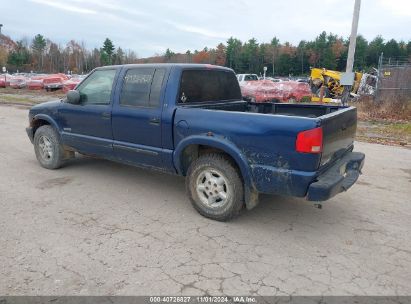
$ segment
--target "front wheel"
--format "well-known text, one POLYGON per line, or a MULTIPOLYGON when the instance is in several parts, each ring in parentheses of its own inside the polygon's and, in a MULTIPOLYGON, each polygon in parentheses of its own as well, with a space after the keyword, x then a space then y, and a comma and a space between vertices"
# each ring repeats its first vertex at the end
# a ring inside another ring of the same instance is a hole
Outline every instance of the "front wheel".
POLYGON ((236 166, 226 157, 222 154, 207 154, 200 157, 192 163, 187 173, 186 184, 188 195, 195 209, 202 215, 209 218, 220 221, 226 221, 231 219, 238 215, 241 209, 244 205, 244 199, 243 184, 236 166))
POLYGON ((60 142, 59 136, 55 130, 49 125, 43 125, 36 130, 34 138, 34 148, 37 159, 41 166, 48 169, 56 169, 62 166, 64 155, 64 151, 60 142))

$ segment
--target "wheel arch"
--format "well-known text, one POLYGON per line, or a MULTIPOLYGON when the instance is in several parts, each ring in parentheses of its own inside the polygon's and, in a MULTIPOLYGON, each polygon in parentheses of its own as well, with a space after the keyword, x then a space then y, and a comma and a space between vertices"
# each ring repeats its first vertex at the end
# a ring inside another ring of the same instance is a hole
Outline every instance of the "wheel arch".
POLYGON ((60 135, 58 124, 56 123, 54 119, 53 120, 50 116, 43 114, 36 114, 30 122, 30 127, 34 128, 32 133, 34 138, 35 133, 38 128, 44 125, 49 125, 53 127, 57 132, 60 135))
POLYGON ((185 176, 191 163, 200 156, 206 153, 222 153, 228 156, 238 168, 244 185, 245 201, 247 209, 252 209, 257 205, 258 199, 258 194, 253 186, 250 169, 249 165, 245 156, 233 143, 224 138, 213 136, 192 136, 181 141, 174 151, 173 160, 176 171, 181 175, 185 176))

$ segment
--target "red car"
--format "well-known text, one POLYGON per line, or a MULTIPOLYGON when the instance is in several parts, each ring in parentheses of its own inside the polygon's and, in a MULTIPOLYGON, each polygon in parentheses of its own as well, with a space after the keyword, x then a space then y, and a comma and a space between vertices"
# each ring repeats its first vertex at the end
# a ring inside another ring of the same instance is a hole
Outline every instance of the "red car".
POLYGON ((40 90, 44 88, 43 79, 48 76, 44 75, 41 75, 43 76, 34 76, 30 78, 27 82, 27 88, 31 90, 40 90))
POLYGON ((72 90, 76 87, 78 83, 80 83, 82 79, 77 78, 74 78, 64 81, 63 86, 63 92, 66 93, 71 90, 72 90))
POLYGON ((4 88, 8 86, 10 86, 10 80, 11 76, 7 74, 2 74, 4 75, 0 75, 0 87, 4 88))
POLYGON ((12 77, 10 80, 10 87, 18 89, 25 88, 27 84, 27 78, 23 76, 15 76, 17 77, 12 77))
POLYGON ((298 82, 294 81, 288 81, 274 82, 270 80, 259 80, 257 81, 251 81, 240 84, 242 95, 245 99, 258 103, 274 101, 278 102, 279 101, 283 102, 292 101, 300 101, 303 97, 307 96, 311 96, 311 92, 310 87, 307 83, 298 82))
POLYGON ((49 91, 61 89, 63 88, 63 82, 67 80, 68 78, 65 74, 60 73, 58 74, 49 75, 43 79, 43 84, 46 91, 49 91))

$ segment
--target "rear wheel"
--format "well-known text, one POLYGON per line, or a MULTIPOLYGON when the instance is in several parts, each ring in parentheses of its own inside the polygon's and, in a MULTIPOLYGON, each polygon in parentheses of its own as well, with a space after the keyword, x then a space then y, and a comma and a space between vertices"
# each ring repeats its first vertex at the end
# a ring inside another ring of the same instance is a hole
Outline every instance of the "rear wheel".
POLYGON ((56 169, 62 166, 64 155, 64 151, 60 142, 59 136, 55 130, 49 125, 44 125, 39 127, 35 133, 34 140, 34 148, 37 159, 41 166, 48 169, 56 169))
POLYGON ((187 173, 186 184, 188 194, 194 208, 202 215, 209 218, 220 221, 226 221, 231 219, 238 215, 244 204, 243 184, 236 166, 226 157, 222 154, 208 154, 200 157, 192 163, 187 173))

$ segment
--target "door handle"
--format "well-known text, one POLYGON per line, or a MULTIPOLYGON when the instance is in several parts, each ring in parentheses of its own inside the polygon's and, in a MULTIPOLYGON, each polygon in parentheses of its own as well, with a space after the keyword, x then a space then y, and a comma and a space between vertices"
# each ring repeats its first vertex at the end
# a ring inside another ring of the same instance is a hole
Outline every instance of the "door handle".
POLYGON ((160 123, 160 118, 151 118, 149 121, 150 124, 159 125, 160 123))
POLYGON ((111 113, 109 112, 103 112, 101 115, 103 119, 110 119, 111 117, 111 113))

